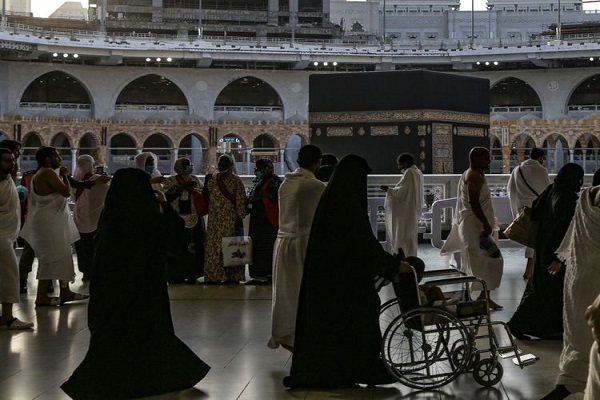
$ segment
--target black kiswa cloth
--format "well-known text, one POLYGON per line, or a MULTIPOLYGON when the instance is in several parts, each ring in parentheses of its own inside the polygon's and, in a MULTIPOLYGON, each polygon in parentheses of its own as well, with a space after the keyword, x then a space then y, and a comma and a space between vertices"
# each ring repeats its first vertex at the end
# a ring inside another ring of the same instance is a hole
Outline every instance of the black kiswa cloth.
POLYGON ((365 160, 355 155, 348 155, 340 161, 317 207, 311 230, 299 299, 294 350, 290 377, 285 379, 284 384, 290 387, 339 388, 361 383, 374 385, 391 383, 395 381, 387 372, 380 357, 381 336, 379 322, 380 300, 373 282, 375 276, 383 276, 390 281, 399 262, 384 250, 372 233, 367 214, 367 174, 371 171, 365 160))
POLYGON ((77 399, 121 399, 141 397, 176 391, 192 387, 206 375, 210 368, 191 351, 174 333, 165 276, 166 239, 170 236, 169 232, 184 223, 166 202, 162 214, 150 185, 150 176, 140 169, 121 169, 113 177, 96 237, 96 253, 90 285, 90 300, 88 308, 88 323, 91 333, 89 349, 83 361, 68 380, 61 387, 71 397, 77 399))

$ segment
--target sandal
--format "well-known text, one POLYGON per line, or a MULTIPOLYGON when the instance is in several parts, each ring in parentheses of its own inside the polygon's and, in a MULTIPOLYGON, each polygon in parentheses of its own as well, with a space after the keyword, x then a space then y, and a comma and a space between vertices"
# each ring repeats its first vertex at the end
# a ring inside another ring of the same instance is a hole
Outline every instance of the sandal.
POLYGON ((71 296, 67 297, 60 297, 60 305, 64 304, 68 302, 76 301, 88 299, 90 296, 85 294, 77 293, 73 293, 71 296))
POLYGON ((17 318, 13 318, 5 325, 8 330, 25 330, 30 329, 32 328, 34 324, 32 323, 22 321, 17 318))
POLYGON ((37 307, 55 307, 60 305, 61 303, 61 299, 58 297, 50 297, 48 302, 46 303, 40 303, 36 302, 35 305, 37 307))

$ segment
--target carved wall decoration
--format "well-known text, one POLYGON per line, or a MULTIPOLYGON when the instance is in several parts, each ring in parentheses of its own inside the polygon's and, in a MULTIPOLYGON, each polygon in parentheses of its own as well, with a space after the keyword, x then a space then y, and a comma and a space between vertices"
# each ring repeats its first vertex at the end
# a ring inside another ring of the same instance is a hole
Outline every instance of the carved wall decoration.
POLYGON ((407 125, 404 130, 404 134, 407 135, 409 135, 411 132, 411 130, 409 126, 407 125))
POLYGON ((429 126, 425 125, 419 125, 418 128, 418 136, 426 136, 428 132, 428 130, 429 126))
POLYGON ((364 127, 362 126, 358 129, 358 133, 361 137, 362 136, 366 133, 364 127))

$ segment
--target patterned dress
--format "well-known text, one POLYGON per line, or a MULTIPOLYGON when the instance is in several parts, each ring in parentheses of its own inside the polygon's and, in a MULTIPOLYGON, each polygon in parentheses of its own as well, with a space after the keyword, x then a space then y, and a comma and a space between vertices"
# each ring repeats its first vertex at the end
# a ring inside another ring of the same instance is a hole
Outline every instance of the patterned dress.
POLYGON ((245 280, 245 266, 224 268, 221 247, 221 242, 223 237, 233 236, 236 218, 245 218, 247 198, 243 183, 239 177, 230 173, 208 175, 205 184, 205 191, 208 195, 209 210, 208 215, 207 236, 205 252, 205 282, 225 282, 236 283, 245 280), (230 194, 235 195, 235 204, 223 194, 216 180, 220 178, 230 194))

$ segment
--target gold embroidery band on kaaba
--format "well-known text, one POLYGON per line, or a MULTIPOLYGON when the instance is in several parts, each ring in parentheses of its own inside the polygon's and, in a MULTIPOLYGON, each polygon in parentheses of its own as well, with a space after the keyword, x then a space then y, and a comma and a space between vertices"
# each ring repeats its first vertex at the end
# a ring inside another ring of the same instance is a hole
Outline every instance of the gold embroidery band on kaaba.
POLYGON ((350 124, 359 123, 388 123, 402 121, 430 121, 443 122, 466 123, 484 125, 490 125, 490 119, 488 114, 482 114, 440 110, 390 110, 388 111, 355 111, 333 112, 313 112, 309 114, 309 124, 313 124, 346 123, 350 124))

